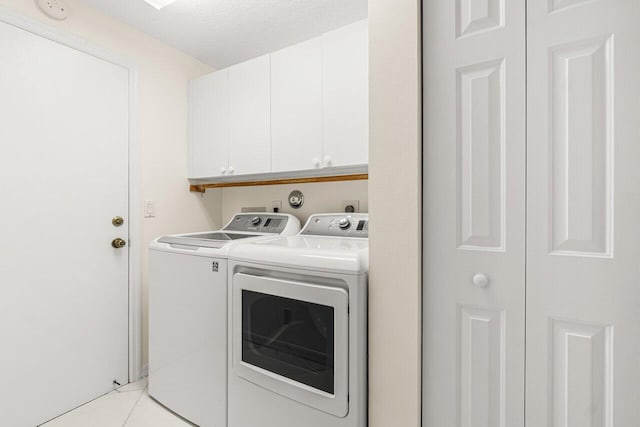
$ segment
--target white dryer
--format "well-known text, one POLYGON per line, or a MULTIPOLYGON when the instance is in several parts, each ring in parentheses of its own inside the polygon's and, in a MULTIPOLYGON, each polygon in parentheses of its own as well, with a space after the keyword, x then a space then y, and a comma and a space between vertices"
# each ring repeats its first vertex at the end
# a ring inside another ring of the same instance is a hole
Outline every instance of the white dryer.
POLYGON ((300 224, 296 217, 285 214, 246 213, 236 215, 222 230, 161 237, 150 243, 149 311, 149 394, 169 409, 201 427, 227 427, 227 422, 227 253, 236 242, 260 239, 277 235, 292 235, 300 231, 300 224))
POLYGON ((299 235, 242 243, 229 250, 229 396, 228 427, 367 427, 367 308, 368 250, 368 216, 364 214, 343 214, 313 214, 299 235))

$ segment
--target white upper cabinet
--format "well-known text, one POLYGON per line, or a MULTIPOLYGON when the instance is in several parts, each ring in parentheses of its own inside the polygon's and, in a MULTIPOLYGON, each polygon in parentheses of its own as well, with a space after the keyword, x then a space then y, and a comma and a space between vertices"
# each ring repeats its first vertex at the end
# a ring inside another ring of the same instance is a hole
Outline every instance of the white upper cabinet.
POLYGON ((226 175, 228 166, 229 128, 228 70, 221 71, 206 75, 190 82, 189 91, 189 104, 190 132, 189 145, 190 169, 189 173, 191 178, 202 178, 226 175))
POLYGON ((318 169, 321 174, 330 176, 332 167, 342 167, 337 173, 365 171, 368 160, 368 26, 365 20, 338 29, 319 37, 193 80, 190 85, 190 178, 216 178, 243 175, 305 171, 305 176, 313 175, 313 170, 318 169))
POLYGON ((318 168, 322 166, 322 46, 320 37, 276 52, 271 55, 271 152, 272 172, 277 172, 318 168))
POLYGON ((270 172, 270 165, 271 161, 270 148, 270 55, 265 55, 229 68, 229 123, 230 129, 229 162, 228 174, 250 174, 270 172))
POLYGON ((322 60, 323 98, 322 102, 323 132, 323 166, 327 167, 364 164, 368 163, 369 118, 368 85, 368 25, 366 19, 322 35, 322 60))

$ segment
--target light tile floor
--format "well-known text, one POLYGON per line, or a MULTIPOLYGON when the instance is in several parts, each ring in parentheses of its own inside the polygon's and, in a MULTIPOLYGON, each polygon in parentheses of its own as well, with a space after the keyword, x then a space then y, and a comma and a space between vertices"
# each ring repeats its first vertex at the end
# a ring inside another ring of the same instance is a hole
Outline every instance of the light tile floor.
POLYGON ((168 410, 148 396, 148 384, 146 378, 135 383, 131 383, 56 418, 42 425, 42 427, 191 427, 192 425, 168 410))

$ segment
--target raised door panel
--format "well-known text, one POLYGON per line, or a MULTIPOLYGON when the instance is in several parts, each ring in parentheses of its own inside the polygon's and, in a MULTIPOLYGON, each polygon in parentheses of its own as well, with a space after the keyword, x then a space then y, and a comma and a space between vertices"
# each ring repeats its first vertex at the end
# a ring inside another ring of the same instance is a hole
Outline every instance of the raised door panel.
POLYGON ((424 34, 424 254, 424 339, 423 426, 490 427, 524 427, 524 402, 525 222, 525 1, 496 1, 453 1, 427 0, 423 2, 424 34))
POLYGON ((229 77, 229 107, 230 138, 229 151, 229 174, 233 175, 271 172, 270 140, 270 55, 266 55, 228 68, 229 77))
POLYGON ((222 70, 193 80, 189 83, 189 111, 190 129, 189 140, 190 178, 202 178, 226 175, 228 165, 229 123, 228 70, 222 70))
POLYGON ((592 426, 593 427, 610 425, 612 410, 612 374, 613 370, 612 357, 613 331, 611 326, 552 319, 550 332, 550 369, 552 373, 551 392, 549 398, 551 404, 550 413, 553 426, 574 427, 592 426))
POLYGON ((458 427, 506 427, 505 421, 506 407, 505 384, 505 333, 504 311, 480 308, 469 306, 459 307, 458 330, 458 357, 457 378, 459 406, 458 415, 458 427))
POLYGON ((563 254, 582 253, 597 256, 611 256, 611 240, 612 150, 613 141, 612 128, 612 37, 607 37, 555 47, 550 52, 551 73, 549 82, 551 93, 550 97, 552 161, 552 248, 554 253, 563 254))
POLYGON ((505 109, 504 104, 504 59, 458 68, 457 73, 457 107, 456 114, 458 119, 457 152, 457 191, 458 247, 466 249, 495 250, 504 250, 504 152, 505 109))
POLYGON ((639 134, 640 100, 640 55, 638 51, 640 2, 626 0, 528 0, 528 27, 527 260, 527 317, 526 322, 527 352, 527 425, 557 427, 605 427, 637 425, 640 418, 640 365, 637 360, 640 353, 640 286, 640 246, 637 238, 640 234, 640 169, 636 166, 640 153, 639 134))
POLYGON ((321 166, 322 152, 322 43, 319 37, 271 54, 271 153, 272 171, 277 172, 317 168, 321 166))
POLYGON ((322 35, 322 137, 324 150, 323 155, 323 167, 368 164, 369 127, 368 43, 368 22, 364 20, 322 35))
POLYGON ((478 1, 462 0, 456 0, 456 33, 459 38, 497 29, 504 26, 504 0, 482 0, 478 1))

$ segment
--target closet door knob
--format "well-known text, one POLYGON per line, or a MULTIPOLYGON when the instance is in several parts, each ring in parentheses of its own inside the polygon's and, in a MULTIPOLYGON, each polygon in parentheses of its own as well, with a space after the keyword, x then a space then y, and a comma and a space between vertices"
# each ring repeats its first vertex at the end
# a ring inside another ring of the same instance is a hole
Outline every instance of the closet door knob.
POLYGON ((231 176, 234 172, 234 168, 230 166, 228 169, 228 172, 231 176))
POLYGON ((317 158, 313 158, 312 163, 315 168, 321 167, 320 166, 320 160, 317 158))
POLYGON ((489 279, 485 274, 481 273, 476 273, 473 277, 472 281, 474 286, 480 288, 486 288, 489 284, 489 279))
POLYGON ((324 157, 324 163, 326 167, 328 167, 332 166, 332 161, 331 156, 327 156, 329 155, 325 156, 324 157))
POLYGON ((220 171, 221 175, 225 175, 227 172, 226 168, 222 167, 220 171))

